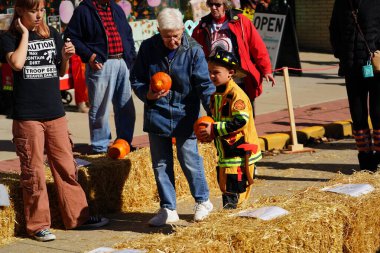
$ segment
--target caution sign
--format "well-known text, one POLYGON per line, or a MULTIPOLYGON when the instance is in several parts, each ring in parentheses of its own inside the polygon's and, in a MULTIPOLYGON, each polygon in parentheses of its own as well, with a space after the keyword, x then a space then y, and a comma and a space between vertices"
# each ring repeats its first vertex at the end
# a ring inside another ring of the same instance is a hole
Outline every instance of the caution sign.
POLYGON ((23 74, 25 79, 36 79, 53 78, 58 77, 57 69, 55 64, 56 54, 55 43, 53 39, 46 39, 48 40, 36 41, 30 41, 28 45, 28 52, 26 60, 26 64, 24 66, 23 70, 23 74))

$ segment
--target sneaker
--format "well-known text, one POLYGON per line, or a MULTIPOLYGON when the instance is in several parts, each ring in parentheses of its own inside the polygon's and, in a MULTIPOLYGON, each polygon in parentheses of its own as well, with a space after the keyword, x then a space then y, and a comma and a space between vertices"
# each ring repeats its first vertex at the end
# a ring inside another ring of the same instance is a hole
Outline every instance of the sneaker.
POLYGON ((149 220, 148 224, 152 226, 158 227, 161 226, 179 221, 179 217, 177 212, 176 210, 172 210, 165 208, 161 208, 157 214, 152 218, 149 220))
POLYGON ((88 220, 84 223, 76 228, 78 230, 84 230, 95 229, 103 226, 109 223, 109 219, 104 217, 94 216, 90 216, 88 220))
POLYGON ((51 233, 49 229, 44 229, 34 234, 34 238, 38 241, 43 242, 52 241, 56 239, 56 236, 52 233, 51 233))
POLYGON ((194 209, 195 213, 194 216, 194 220, 196 221, 200 221, 206 218, 213 209, 213 204, 209 201, 211 200, 207 200, 207 201, 200 203, 196 203, 194 209))

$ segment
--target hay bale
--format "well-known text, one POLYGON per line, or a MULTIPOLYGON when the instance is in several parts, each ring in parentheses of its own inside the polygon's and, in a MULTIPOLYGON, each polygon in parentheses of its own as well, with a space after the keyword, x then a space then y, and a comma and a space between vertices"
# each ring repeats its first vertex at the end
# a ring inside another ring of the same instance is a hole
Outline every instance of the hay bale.
MULTIPOLYGON (((15 217, 16 215, 14 206, 13 202, 11 202, 11 206, 7 207, 0 207, 0 245, 10 242, 13 237, 15 232, 15 227, 11 224, 14 224, 15 217)), ((9 188, 7 187, 8 188, 8 192, 9 192, 9 188)))
POLYGON ((19 234, 21 231, 25 230, 25 225, 23 212, 22 197, 21 190, 19 182, 19 175, 15 173, 0 173, 0 184, 4 184, 8 190, 11 205, 8 207, 0 207, 0 245, 10 242, 14 237, 15 234, 19 234))
POLYGON ((380 248, 380 218, 378 214, 380 213, 380 172, 372 174, 369 173, 363 172, 357 172, 354 177, 349 177, 340 175, 334 180, 329 183, 332 184, 336 184, 340 183, 349 184, 353 184, 368 183, 375 187, 375 191, 367 195, 365 195, 359 198, 355 198, 354 201, 348 197, 345 203, 350 209, 349 224, 346 228, 346 238, 344 246, 344 252, 379 252, 380 248))
MULTIPOLYGON (((87 194, 90 205, 94 212, 106 213, 113 212, 124 212, 150 210, 158 206, 159 198, 152 168, 149 148, 143 148, 127 155, 125 159, 118 160, 114 160, 104 157, 81 157, 93 163, 89 168, 81 168, 79 172, 79 181, 87 194)), ((216 151, 212 144, 200 144, 200 154, 204 157, 205 163, 205 172, 210 188, 214 191, 219 189, 216 180, 216 173, 215 169, 216 163, 216 151)), ((179 200, 190 196, 190 190, 175 154, 174 156, 174 165, 177 196, 179 200)), ((176 153, 174 147, 174 154, 176 153)))
MULTIPOLYGON (((95 214, 97 213, 126 212, 134 211, 138 212, 151 211, 157 208, 159 200, 153 172, 151 165, 150 152, 148 148, 143 148, 127 155, 125 159, 113 160, 104 156, 81 156, 81 158, 93 163, 87 167, 81 167, 78 172, 78 180, 85 192, 88 200, 91 212, 95 214)), ((1 177, 0 182, 9 188, 10 195, 12 206, 0 209, 0 215, 1 223, 0 232, 1 238, 8 239, 14 236, 25 233, 25 224, 23 212, 22 196, 22 192, 19 185, 19 175, 3 173, 1 177)), ((205 161, 205 172, 211 191, 217 191, 219 190, 216 180, 216 150, 212 144, 200 144, 199 149, 205 161)), ((50 169, 46 167, 46 179, 50 205, 52 223, 52 227, 57 228, 63 228, 63 226, 56 196, 56 191, 50 169)), ((177 195, 179 200, 190 196, 189 187, 180 167, 175 155, 174 159, 176 180, 177 195)))
POLYGON ((290 197, 285 196, 262 198, 251 206, 256 208, 264 206, 275 205, 288 210, 290 214, 271 221, 263 221, 255 219, 236 217, 231 217, 229 211, 214 212, 207 221, 195 224, 184 228, 178 227, 173 235, 152 234, 133 242, 125 242, 114 246, 118 248, 129 248, 146 249, 150 252, 376 252, 380 246, 380 216, 376 215, 380 212, 380 173, 374 175, 364 172, 359 172, 351 176, 340 176, 325 185, 327 186, 342 183, 370 183, 377 189, 370 194, 355 198, 348 196, 320 191, 320 188, 309 188, 290 197))

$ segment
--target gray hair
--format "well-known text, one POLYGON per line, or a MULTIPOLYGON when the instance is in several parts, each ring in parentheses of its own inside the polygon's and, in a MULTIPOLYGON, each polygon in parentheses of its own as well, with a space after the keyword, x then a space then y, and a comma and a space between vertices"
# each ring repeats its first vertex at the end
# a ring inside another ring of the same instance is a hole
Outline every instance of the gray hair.
POLYGON ((158 15, 157 20, 159 29, 164 30, 174 30, 181 29, 184 27, 182 14, 178 9, 172 8, 164 8, 158 15))
MULTIPOLYGON (((233 5, 231 1, 229 0, 224 0, 223 3, 225 7, 225 8, 229 10, 233 8, 233 5)), ((208 0, 206 2, 207 5, 210 5, 208 4, 212 1, 208 0)))

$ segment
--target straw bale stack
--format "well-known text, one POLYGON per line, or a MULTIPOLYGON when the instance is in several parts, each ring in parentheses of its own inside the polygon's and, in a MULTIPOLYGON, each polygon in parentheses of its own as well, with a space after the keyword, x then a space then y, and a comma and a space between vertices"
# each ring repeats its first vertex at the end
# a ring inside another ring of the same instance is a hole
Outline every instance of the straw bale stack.
MULTIPOLYGON (((13 237, 17 229, 14 222, 16 218, 15 205, 17 205, 18 201, 12 201, 11 206, 7 207, 0 207, 0 245, 4 244, 10 241, 13 237)), ((7 183, 8 182, 16 181, 16 178, 18 178, 17 174, 6 175, 2 173, 0 173, 0 183, 6 185, 8 189, 8 192, 10 192, 9 188, 10 188, 7 183)), ((17 187, 16 187, 11 190, 13 191, 17 191, 17 187)), ((13 200, 12 196, 9 197, 13 200)), ((14 184, 10 184, 14 186, 16 185, 14 184)))
POLYGON ((262 198, 251 206, 256 208, 264 206, 278 206, 288 210, 291 214, 269 221, 264 221, 256 219, 236 217, 231 217, 228 211, 214 212, 206 221, 187 227, 177 227, 175 233, 171 235, 155 234, 149 235, 137 241, 121 243, 114 247, 125 248, 145 249, 151 252, 295 252, 377 252, 380 247, 380 184, 380 174, 372 174, 360 172, 350 176, 340 176, 326 185, 332 185, 340 183, 371 183, 375 188, 375 192, 356 198, 322 191, 318 188, 310 188, 291 196, 285 196, 262 198))
MULTIPOLYGON (((143 148, 127 155, 125 159, 115 160, 102 156, 85 156, 79 157, 93 163, 89 166, 80 168, 78 172, 78 181, 82 186, 87 196, 90 207, 92 213, 128 212, 132 211, 143 212, 147 210, 152 211, 158 207, 158 195, 153 172, 151 167, 150 150, 147 148, 143 148)), ((25 225, 23 213, 22 194, 19 184, 19 174, 8 174, 4 173, 1 177, 0 182, 9 188, 12 206, 0 209, 0 234, 2 239, 8 239, 25 231, 25 225)), ((216 151, 212 144, 200 144, 199 148, 205 162, 205 172, 211 190, 216 191, 219 189, 216 181, 216 151)), ((47 189, 48 188, 52 222, 52 226, 56 228, 63 228, 62 222, 56 196, 56 192, 50 171, 47 167, 46 172, 47 189)), ((174 155, 177 194, 179 200, 190 196, 189 188, 186 180, 180 168, 176 155, 174 155)))
MULTIPOLYGON (((79 181, 87 194, 90 205, 94 212, 106 213, 119 211, 123 212, 149 210, 157 206, 159 200, 151 163, 150 152, 149 148, 143 148, 129 154, 125 159, 119 160, 114 160, 103 157, 82 157, 92 163, 91 167, 80 169, 79 174, 79 181)), ((205 158, 205 173, 211 189, 215 191, 219 189, 216 180, 216 173, 215 169, 216 163, 216 151, 212 144, 202 144, 199 146, 201 155, 205 158)), ((189 186, 177 160, 175 155, 176 151, 174 147, 174 164, 176 184, 176 190, 178 199, 184 198, 190 196, 189 186)))
POLYGON ((14 234, 14 229, 11 225, 13 220, 15 220, 15 215, 14 208, 12 207, 0 207, 0 245, 4 244, 10 241, 14 234))

